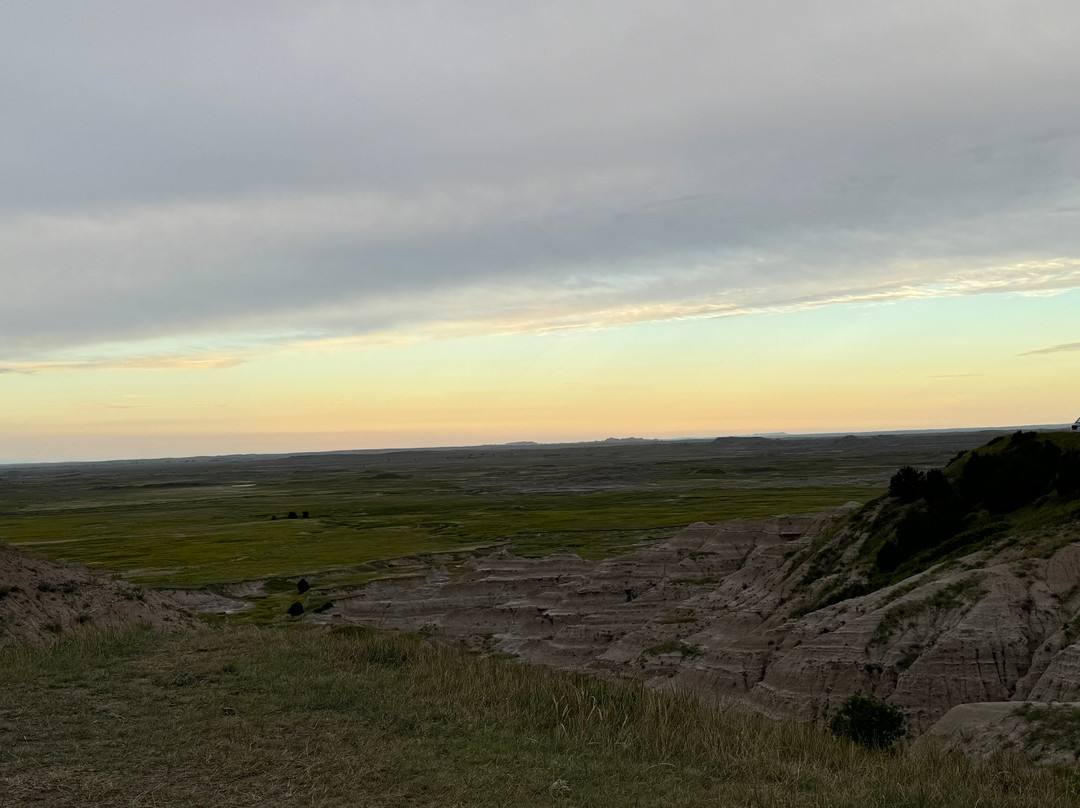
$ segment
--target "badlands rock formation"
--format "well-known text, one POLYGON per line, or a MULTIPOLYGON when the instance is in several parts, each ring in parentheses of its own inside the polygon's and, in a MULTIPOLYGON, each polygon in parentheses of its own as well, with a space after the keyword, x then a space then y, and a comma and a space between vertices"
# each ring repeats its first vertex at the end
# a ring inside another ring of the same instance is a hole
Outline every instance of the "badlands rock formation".
POLYGON ((197 624, 196 618, 164 595, 140 589, 128 583, 111 579, 83 568, 38 558, 0 543, 0 647, 21 642, 43 645, 59 636, 93 628, 117 629, 145 625, 166 631, 184 630, 197 624))
POLYGON ((906 712, 912 734, 922 733, 957 705, 978 702, 1080 700, 1080 540, 1080 522, 1061 527, 1067 535, 1047 557, 1032 557, 1021 536, 997 552, 983 551, 928 570, 892 586, 818 607, 851 573, 860 540, 837 528, 842 512, 823 515, 783 516, 760 522, 736 521, 718 525, 696 523, 669 540, 620 557, 592 563, 566 553, 535 559, 517 557, 504 550, 473 562, 468 572, 451 576, 441 569, 420 577, 375 581, 351 597, 337 597, 330 620, 428 632, 479 651, 511 654, 531 663, 604 675, 642 677, 652 686, 689 691, 706 698, 734 700, 773 717, 821 721, 854 692, 886 699, 906 712), (807 583, 810 565, 830 543, 843 549, 832 572, 807 583))

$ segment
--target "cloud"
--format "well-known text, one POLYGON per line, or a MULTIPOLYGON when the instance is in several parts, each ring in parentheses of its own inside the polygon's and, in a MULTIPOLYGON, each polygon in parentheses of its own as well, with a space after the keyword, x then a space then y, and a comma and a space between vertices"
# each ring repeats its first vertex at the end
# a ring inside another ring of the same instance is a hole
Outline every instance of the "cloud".
POLYGON ((368 346, 404 345, 422 341, 497 334, 551 333, 565 330, 596 329, 654 321, 721 318, 802 311, 835 305, 891 303, 904 300, 970 296, 984 294, 1026 294, 1033 289, 1059 289, 1075 287, 1080 276, 1080 260, 1058 260, 1041 263, 1026 262, 1008 267, 991 267, 972 272, 970 276, 956 276, 919 284, 885 282, 880 285, 821 290, 799 294, 789 289, 786 294, 775 289, 746 290, 709 300, 698 298, 655 303, 631 302, 600 308, 593 301, 562 297, 555 293, 520 299, 504 299, 499 306, 488 303, 486 315, 478 311, 467 318, 440 318, 430 311, 423 326, 414 324, 404 330, 387 329, 357 336, 300 339, 290 345, 303 350, 330 352, 368 346))
MULTIPOLYGON (((500 298, 489 296, 482 305, 471 311, 463 299, 458 308, 468 316, 448 316, 438 308, 443 296, 410 302, 416 316, 405 328, 389 325, 360 334, 322 335, 276 333, 239 340, 231 350, 197 350, 180 353, 162 351, 133 355, 121 342, 102 346, 90 353, 60 352, 59 358, 22 361, 0 366, 0 373, 38 373, 94 370, 137 371, 226 369, 244 363, 255 356, 282 350, 329 353, 368 347, 402 346, 419 342, 491 335, 540 334, 571 330, 598 329, 655 321, 723 318, 809 310, 834 305, 890 303, 903 300, 969 296, 980 294, 1024 294, 1033 289, 1067 288, 1075 285, 1080 274, 1080 260, 1058 260, 976 270, 970 277, 956 276, 921 284, 892 283, 797 294, 790 290, 786 296, 773 289, 748 290, 710 300, 696 299, 649 303, 636 301, 633 294, 619 305, 599 306, 591 296, 560 295, 556 289, 543 296, 510 289, 500 298)), ((345 313, 329 309, 321 313, 322 323, 333 323, 345 313)), ((1033 354, 1076 349, 1080 342, 1029 352, 1033 354)))
POLYGON ((481 1, 456 3, 452 14, 431 4, 228 4, 196 13, 163 4, 97 3, 92 11, 44 1, 11 11, 0 34, 0 77, 8 103, 0 148, 0 361, 53 363, 90 346, 250 339, 264 346, 339 339, 406 341, 465 333, 595 327, 657 318, 714 316, 906 297, 995 293, 1049 294, 1080 286, 1080 109, 1072 102, 1080 72, 1072 3, 928 4, 684 2, 673 6, 596 0, 510 7, 481 1))
POLYGON ((61 372, 90 370, 141 371, 178 370, 212 370, 233 367, 244 362, 247 358, 240 356, 175 355, 171 356, 152 356, 117 358, 75 358, 63 360, 41 361, 28 361, 0 367, 0 373, 35 374, 49 372, 61 372))
POLYGON ((1018 355, 1025 356, 1059 353, 1076 351, 1080 351, 1080 342, 1073 342, 1071 343, 1064 343, 1025 352, 1018 355))

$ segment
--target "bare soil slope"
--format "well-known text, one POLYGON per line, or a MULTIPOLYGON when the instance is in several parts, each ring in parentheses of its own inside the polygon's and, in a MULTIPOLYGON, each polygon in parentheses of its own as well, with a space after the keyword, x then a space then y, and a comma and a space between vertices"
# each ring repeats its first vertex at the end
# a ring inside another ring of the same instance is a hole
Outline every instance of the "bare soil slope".
POLYGON ((21 642, 43 645, 60 635, 95 628, 119 629, 144 624, 166 632, 187 629, 197 624, 197 618, 165 595, 140 589, 132 585, 83 568, 42 559, 0 543, 0 647, 21 642))

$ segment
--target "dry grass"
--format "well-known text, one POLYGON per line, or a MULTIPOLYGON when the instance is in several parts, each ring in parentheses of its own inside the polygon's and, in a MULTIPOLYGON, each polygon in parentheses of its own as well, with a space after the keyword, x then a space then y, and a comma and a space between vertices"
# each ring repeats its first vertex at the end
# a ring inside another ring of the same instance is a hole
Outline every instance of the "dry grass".
POLYGON ((805 727, 774 724, 705 707, 694 701, 493 659, 478 659, 433 646, 420 637, 353 630, 274 629, 230 626, 171 637, 136 632, 63 641, 49 650, 11 649, 0 657, 6 685, 0 693, 0 805, 247 806, 478 806, 511 805, 642 806, 987 806, 1074 806, 1080 798, 1080 775, 1075 771, 1038 770, 1005 761, 977 772, 955 757, 872 754, 805 727))

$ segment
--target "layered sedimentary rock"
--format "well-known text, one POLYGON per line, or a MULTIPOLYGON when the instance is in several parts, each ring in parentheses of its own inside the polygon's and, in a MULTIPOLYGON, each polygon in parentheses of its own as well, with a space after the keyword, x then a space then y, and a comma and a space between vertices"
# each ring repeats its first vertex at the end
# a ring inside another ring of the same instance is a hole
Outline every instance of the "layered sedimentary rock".
MULTIPOLYGON (((425 576, 373 582, 350 597, 336 597, 334 611, 321 619, 429 632, 479 651, 508 653, 532 663, 605 675, 641 677, 649 684, 742 703, 770 716, 821 721, 851 694, 875 695, 897 705, 907 714, 914 735, 925 730, 957 704, 1080 698, 1080 595, 1080 543, 1066 543, 1047 557, 1028 557, 1013 544, 995 555, 984 551, 926 571, 894 585, 814 609, 821 593, 851 573, 850 556, 858 551, 858 537, 829 538, 840 513, 692 525, 670 540, 615 558, 591 563, 567 552, 543 558, 520 558, 503 550, 472 562, 463 575, 435 569, 425 576), (821 579, 807 583, 809 551, 833 540, 847 548, 821 579)), ((1080 541, 1080 524, 1063 527, 1080 541)))

